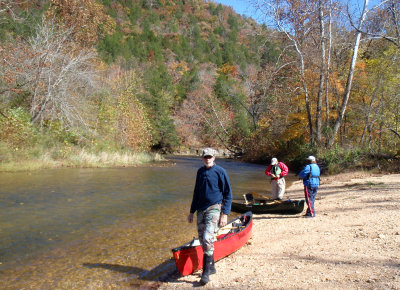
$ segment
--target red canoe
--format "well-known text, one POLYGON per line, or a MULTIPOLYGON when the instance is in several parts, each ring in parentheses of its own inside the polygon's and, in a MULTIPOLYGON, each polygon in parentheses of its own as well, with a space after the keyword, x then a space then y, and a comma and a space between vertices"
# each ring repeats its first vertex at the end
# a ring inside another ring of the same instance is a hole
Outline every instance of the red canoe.
MULTIPOLYGON (((252 232, 253 218, 251 212, 247 212, 229 223, 218 231, 216 240, 214 243, 214 260, 217 261, 229 255, 245 245, 251 236, 252 232)), ((193 272, 202 268, 203 262, 203 250, 198 239, 195 239, 177 248, 172 249, 173 254, 178 271, 184 276, 192 274, 193 272)))

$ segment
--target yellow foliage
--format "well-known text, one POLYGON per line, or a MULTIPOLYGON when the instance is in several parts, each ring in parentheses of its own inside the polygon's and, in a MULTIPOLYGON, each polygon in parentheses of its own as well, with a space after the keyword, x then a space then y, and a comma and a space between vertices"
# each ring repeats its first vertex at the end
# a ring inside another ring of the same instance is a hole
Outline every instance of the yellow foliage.
POLYGON ((345 90, 345 87, 343 83, 336 73, 330 75, 330 80, 333 85, 333 86, 337 91, 339 94, 343 94, 345 90))
POLYGON ((258 125, 261 128, 268 128, 270 126, 271 120, 269 117, 264 116, 264 117, 259 120, 258 125))
POLYGON ((185 61, 181 61, 179 62, 172 62, 169 66, 170 71, 171 71, 178 74, 178 75, 183 76, 187 71, 188 73, 189 69, 188 65, 185 61))
POLYGON ((308 121, 306 112, 304 111, 305 112, 301 112, 290 114, 289 118, 290 120, 290 125, 288 126, 287 127, 282 136, 282 140, 285 141, 289 141, 297 138, 301 136, 304 136, 307 140, 308 132, 307 133, 308 125, 308 121))
POLYGON ((144 151, 152 145, 152 141, 151 126, 145 108, 137 98, 137 94, 142 94, 141 81, 134 71, 130 71, 126 72, 121 70, 117 67, 114 67, 112 81, 114 85, 114 94, 103 97, 101 101, 99 118, 101 131, 103 135, 113 136, 114 140, 123 145, 137 151, 144 151))
POLYGON ((135 150, 142 151, 147 149, 151 144, 151 140, 150 123, 146 115, 144 106, 141 104, 133 94, 132 90, 128 89, 119 96, 118 105, 119 116, 118 123, 119 135, 124 145, 129 147, 135 150))

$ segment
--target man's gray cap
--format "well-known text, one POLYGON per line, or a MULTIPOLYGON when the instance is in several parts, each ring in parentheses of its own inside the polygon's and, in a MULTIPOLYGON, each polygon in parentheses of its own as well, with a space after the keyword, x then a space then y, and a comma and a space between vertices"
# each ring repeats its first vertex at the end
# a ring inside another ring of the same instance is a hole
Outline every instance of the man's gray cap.
POLYGON ((271 159, 271 165, 276 165, 278 162, 277 157, 276 159, 275 157, 271 159))
POLYGON ((206 148, 204 149, 203 149, 202 153, 202 157, 209 156, 214 156, 215 154, 214 150, 211 148, 206 148))

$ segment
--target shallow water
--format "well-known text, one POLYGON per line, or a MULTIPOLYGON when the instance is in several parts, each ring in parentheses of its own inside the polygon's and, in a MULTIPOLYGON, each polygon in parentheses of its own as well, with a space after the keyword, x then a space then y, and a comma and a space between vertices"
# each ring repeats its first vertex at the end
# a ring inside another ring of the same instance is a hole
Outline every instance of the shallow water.
MULTIPOLYGON (((9 173, 0 173, 0 275, 7 273, 8 282, 18 287, 35 284, 28 279, 23 283, 18 275, 30 267, 38 270, 51 260, 54 265, 54 274, 35 274, 40 281, 62 280, 65 269, 74 269, 76 262, 83 270, 99 268, 121 273, 118 277, 114 275, 104 279, 124 280, 135 275, 139 278, 148 274, 151 269, 158 266, 171 256, 171 248, 179 246, 196 235, 195 226, 187 223, 186 218, 189 210, 197 169, 203 164, 199 157, 171 157, 170 162, 148 166, 106 169, 75 169, 69 168, 31 172, 9 173)), ((243 163, 230 160, 220 159, 216 162, 227 170, 232 186, 234 196, 239 197, 243 194, 250 191, 265 193, 269 190, 269 182, 264 174, 265 166, 243 163)), ((230 219, 240 214, 232 213, 230 219)))

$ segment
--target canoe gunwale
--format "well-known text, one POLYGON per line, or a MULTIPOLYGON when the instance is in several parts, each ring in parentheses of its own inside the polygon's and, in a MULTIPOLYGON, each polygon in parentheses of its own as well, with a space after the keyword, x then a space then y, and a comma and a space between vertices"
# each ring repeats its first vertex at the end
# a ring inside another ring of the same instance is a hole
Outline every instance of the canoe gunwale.
POLYGON ((260 204, 263 202, 273 202, 270 200, 260 199, 256 199, 254 203, 250 204, 246 204, 243 200, 237 199, 232 200, 232 211, 240 213, 251 211, 255 214, 297 214, 301 213, 304 209, 305 201, 304 199, 291 200, 287 200, 279 202, 266 204, 260 204))
MULTIPOLYGON (((231 221, 232 222, 227 223, 227 225, 232 224, 236 221, 240 220, 242 217, 247 216, 249 217, 249 220, 245 222, 246 224, 245 226, 238 231, 233 233, 230 236, 228 231, 222 238, 217 239, 217 240, 213 243, 223 241, 226 239, 231 238, 236 235, 237 235, 246 230, 247 227, 249 227, 253 218, 253 214, 251 211, 247 211, 249 212, 244 213, 240 216, 231 221)), ((185 244, 178 247, 172 249, 172 252, 176 252, 177 251, 191 248, 199 246, 193 246, 190 244, 194 241, 192 239, 192 241, 185 243, 185 244)))
MULTIPOLYGON (((237 232, 232 233, 231 230, 225 234, 221 234, 223 237, 214 241, 214 261, 217 261, 235 252, 247 243, 251 236, 253 223, 253 213, 248 211, 227 224, 230 225, 239 220, 244 226, 239 226, 237 232), (245 221, 241 221, 240 218, 245 218, 245 221)), ((172 249, 173 254, 178 271, 184 276, 189 275, 202 268, 203 258, 204 253, 201 245, 195 245, 191 246, 192 241, 185 244, 179 247, 172 249)))

